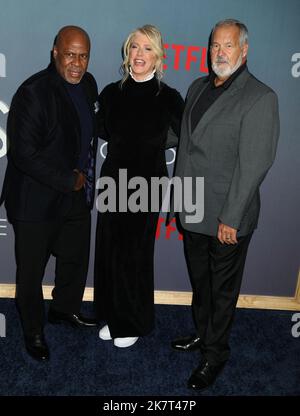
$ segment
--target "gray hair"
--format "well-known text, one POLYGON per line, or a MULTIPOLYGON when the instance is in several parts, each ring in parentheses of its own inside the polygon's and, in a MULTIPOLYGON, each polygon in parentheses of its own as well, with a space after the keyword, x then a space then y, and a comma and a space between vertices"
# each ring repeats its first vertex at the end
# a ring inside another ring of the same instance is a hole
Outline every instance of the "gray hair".
POLYGON ((211 40, 212 39, 213 39, 214 32, 215 32, 217 28, 227 26, 237 26, 239 29, 240 34, 239 35, 239 40, 240 46, 241 48, 244 44, 248 44, 248 30, 245 24, 235 19, 224 19, 226 20, 222 20, 215 24, 215 25, 212 30, 211 40))

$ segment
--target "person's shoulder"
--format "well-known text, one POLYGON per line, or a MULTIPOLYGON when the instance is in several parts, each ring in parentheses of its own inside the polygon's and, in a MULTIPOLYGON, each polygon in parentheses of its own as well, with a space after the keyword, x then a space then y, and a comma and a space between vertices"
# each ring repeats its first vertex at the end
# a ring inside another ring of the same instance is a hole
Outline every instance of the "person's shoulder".
POLYGON ((15 99, 27 96, 38 96, 43 94, 49 87, 49 73, 48 69, 44 69, 32 75, 23 82, 18 88, 14 96, 15 99))
POLYGON ((169 109, 176 108, 182 108, 183 110, 184 102, 184 101, 180 93, 177 89, 171 87, 165 83, 161 82, 160 85, 160 91, 159 96, 163 96, 162 97, 164 101, 167 105, 169 109))
POLYGON ((179 96, 181 96, 179 91, 165 83, 161 81, 160 84, 160 91, 166 95, 171 98, 175 98, 179 96))
POLYGON ((263 100, 267 105, 272 104, 278 102, 278 98, 276 93, 267 85, 263 82, 259 80, 247 70, 240 75, 237 80, 240 78, 241 96, 241 106, 245 111, 249 111, 251 109, 255 109, 255 106, 263 100))
POLYGON ((112 95, 121 91, 121 81, 119 80, 120 81, 113 82, 106 85, 101 91, 99 95, 102 97, 106 97, 112 95))
POLYGON ((24 81, 23 82, 20 86, 19 89, 25 88, 36 87, 44 83, 47 83, 49 78, 49 73, 47 69, 44 69, 32 75, 24 81))
POLYGON ((276 95, 275 91, 269 86, 257 78, 252 74, 249 71, 249 77, 247 83, 247 89, 253 93, 260 96, 267 94, 274 94, 276 95))
POLYGON ((190 84, 189 89, 190 90, 194 88, 199 86, 200 85, 208 82, 209 80, 209 76, 202 76, 197 78, 190 84))

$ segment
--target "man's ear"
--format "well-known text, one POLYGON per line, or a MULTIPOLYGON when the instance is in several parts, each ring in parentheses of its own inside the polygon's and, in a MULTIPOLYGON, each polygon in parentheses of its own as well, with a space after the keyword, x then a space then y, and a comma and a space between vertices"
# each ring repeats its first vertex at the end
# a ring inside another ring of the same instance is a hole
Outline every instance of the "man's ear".
POLYGON ((243 48, 242 56, 244 59, 247 55, 248 51, 248 44, 246 44, 248 43, 244 44, 242 48, 243 48))
POLYGON ((52 52, 53 58, 56 59, 58 51, 57 50, 56 46, 54 46, 52 52))

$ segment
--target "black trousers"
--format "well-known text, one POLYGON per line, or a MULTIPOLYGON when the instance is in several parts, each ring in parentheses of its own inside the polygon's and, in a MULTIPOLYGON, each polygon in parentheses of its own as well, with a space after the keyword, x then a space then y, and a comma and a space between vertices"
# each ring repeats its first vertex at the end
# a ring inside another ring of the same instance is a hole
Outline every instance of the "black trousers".
POLYGON ((15 251, 17 268, 16 277, 16 300, 22 323, 25 336, 30 336, 41 333, 44 325, 44 307, 42 285, 45 269, 51 254, 56 257, 55 286, 52 292, 53 299, 51 307, 59 312, 74 313, 79 312, 85 286, 88 268, 90 245, 90 229, 91 225, 90 212, 86 205, 84 191, 72 193, 72 207, 66 216, 51 221, 39 222, 12 221, 15 234, 15 251))
POLYGON ((184 243, 185 255, 192 287, 193 291, 192 306, 193 316, 198 336, 203 340, 203 355, 211 364, 218 364, 227 360, 230 354, 229 339, 230 331, 240 290, 243 272, 248 248, 253 233, 238 238, 238 243, 234 245, 221 244, 216 237, 209 236, 184 230, 184 243))

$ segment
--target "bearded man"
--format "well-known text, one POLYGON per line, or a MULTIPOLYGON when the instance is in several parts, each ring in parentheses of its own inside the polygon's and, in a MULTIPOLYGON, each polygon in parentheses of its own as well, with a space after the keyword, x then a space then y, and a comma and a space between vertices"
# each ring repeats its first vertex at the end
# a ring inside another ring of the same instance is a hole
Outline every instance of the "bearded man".
POLYGON ((244 24, 234 19, 227 19, 216 24, 211 33, 210 53, 212 70, 209 76, 195 80, 188 91, 182 123, 175 175, 179 177, 204 177, 204 217, 201 223, 189 223, 187 219, 191 217, 184 212, 179 213, 180 224, 183 229, 185 254, 193 291, 192 308, 196 331, 194 335, 172 341, 172 347, 181 351, 201 350, 202 359, 188 381, 188 387, 196 389, 203 389, 213 384, 229 357, 229 335, 239 294, 248 247, 254 230, 257 226, 260 207, 259 188, 274 160, 279 133, 279 122, 277 96, 272 90, 249 73, 247 66, 248 38, 248 30, 244 24))

